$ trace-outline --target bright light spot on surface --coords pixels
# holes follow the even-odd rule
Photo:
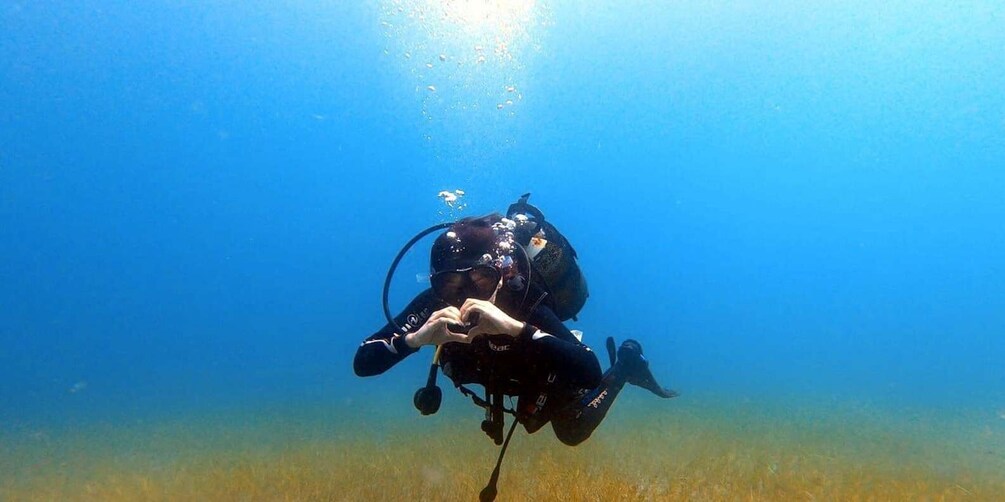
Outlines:
[[[382,24],[390,43],[399,45],[398,50],[388,49],[388,55],[397,54],[406,59],[419,61],[419,65],[410,68],[411,73],[426,80],[423,86],[434,85],[451,77],[463,77],[470,90],[474,91],[471,80],[474,72],[488,73],[502,81],[512,78],[521,65],[518,56],[525,56],[532,48],[532,32],[541,25],[537,0],[387,0],[382,11]],[[511,82],[494,85],[493,91],[512,91],[516,86]],[[469,67],[473,64],[484,63],[494,68],[487,70],[478,70]],[[422,71],[432,69],[447,69],[450,71]]]
[[[476,36],[490,35],[500,39],[512,38],[520,33],[532,17],[536,0],[427,0],[426,4],[430,10],[434,10],[438,7],[442,8],[444,20],[457,24],[470,34]]]
[[[503,131],[511,130],[525,92],[530,92],[533,87],[527,80],[525,67],[539,49],[537,45],[538,34],[546,24],[544,10],[537,0],[383,0],[379,21],[385,33],[387,60],[396,74],[391,82],[400,96],[414,96],[423,122],[421,134],[448,152],[465,151],[463,163],[478,164],[479,148],[485,155],[510,141]]]

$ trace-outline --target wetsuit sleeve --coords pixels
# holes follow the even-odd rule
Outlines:
[[[596,386],[600,381],[602,374],[599,362],[594,352],[587,346],[579,341],[548,307],[540,306],[531,316],[518,337],[524,343],[543,360],[552,361],[551,370],[563,375],[571,383],[585,388]]]
[[[404,338],[405,334],[416,330],[426,322],[433,312],[442,307],[443,302],[436,297],[431,290],[427,289],[412,300],[402,313],[395,318],[396,323],[406,329],[404,333],[400,333],[396,327],[389,323],[384,325],[381,329],[364,340],[357,349],[353,363],[355,373],[359,376],[370,376],[382,373],[409,355],[417,351],[406,344]]]

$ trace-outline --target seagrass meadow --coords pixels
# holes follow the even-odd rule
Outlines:
[[[764,404],[682,398],[668,406],[629,398],[588,442],[572,449],[559,443],[547,428],[532,436],[518,432],[509,449],[500,480],[499,500],[997,500],[1005,490],[1005,420],[991,413],[967,412],[895,411],[848,403]],[[478,429],[478,414],[459,406],[449,406],[435,418],[367,416],[357,411],[335,409],[294,412],[266,411],[160,420],[127,426],[96,425],[62,431],[5,431],[0,456],[0,500],[82,500],[105,501],[165,500],[474,500],[486,481],[498,451]]]

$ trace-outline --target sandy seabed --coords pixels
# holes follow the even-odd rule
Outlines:
[[[497,500],[1002,500],[1005,495],[1005,421],[992,410],[918,411],[894,412],[849,404],[769,405],[678,398],[670,403],[639,399],[619,404],[591,439],[576,448],[563,446],[547,428],[531,436],[518,429],[503,467]],[[106,501],[167,500],[475,500],[488,478],[498,450],[479,429],[479,410],[455,402],[435,417],[418,417],[399,408],[396,415],[346,406],[311,412],[278,411],[193,415],[119,424],[99,423],[58,430],[7,427],[0,436],[0,500],[83,500]]]

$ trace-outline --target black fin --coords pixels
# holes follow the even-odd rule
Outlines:
[[[627,383],[641,387],[663,398],[671,398],[680,395],[672,390],[664,388],[658,384],[649,367],[649,361],[644,357],[641,346],[637,341],[629,339],[624,342],[618,351],[618,363],[622,365],[626,368],[627,375],[626,379]]]
[[[608,337],[606,341],[606,346],[608,353],[610,361],[610,366],[613,367],[616,362],[616,346],[613,337]]]
[[[635,378],[630,378],[629,383],[636,385],[650,391],[651,392],[662,398],[671,398],[676,397],[680,394],[670,389],[666,389],[659,385],[647,367],[642,371],[643,375],[639,375]]]

